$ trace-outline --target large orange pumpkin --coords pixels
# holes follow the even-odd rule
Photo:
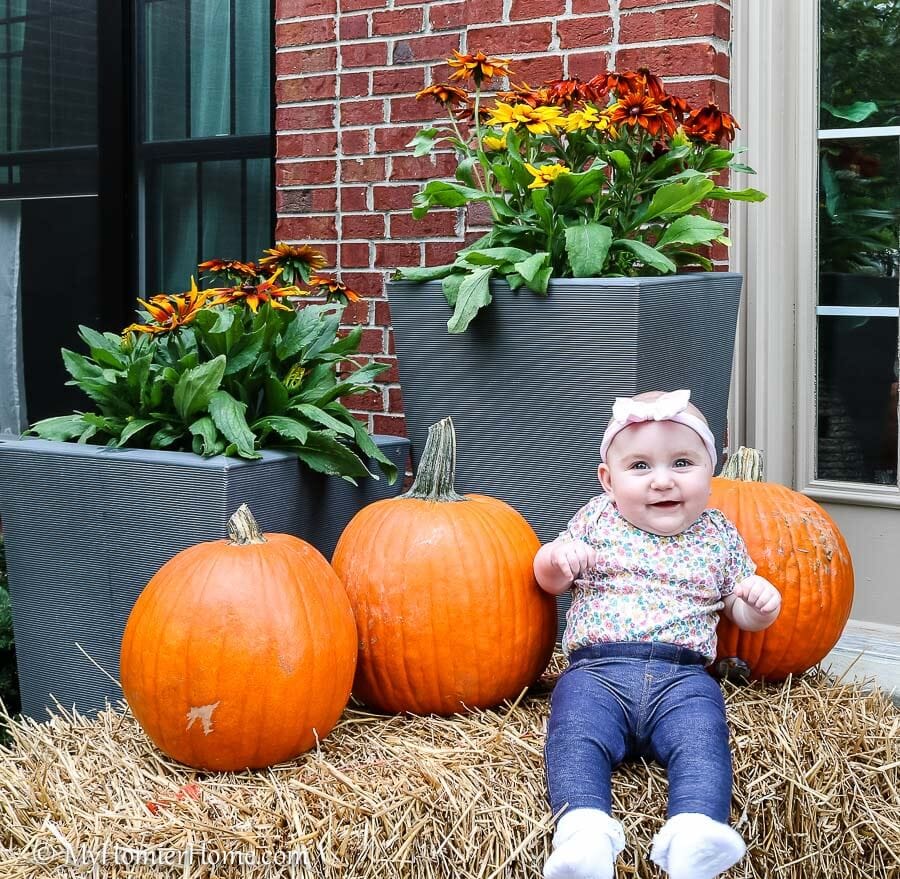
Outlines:
[[[230,539],[199,544],[177,554],[153,576],[133,607],[124,632],[120,667],[123,692],[137,720],[160,750],[177,760],[200,769],[226,770],[262,767],[293,758],[313,746],[333,728],[349,698],[356,660],[356,630],[347,594],[325,558],[310,545],[288,534],[262,534],[248,509],[242,506],[229,523]]]
[[[761,481],[761,457],[756,450],[742,448],[729,461],[721,477],[714,478],[709,506],[721,510],[737,527],[757,568],[757,573],[770,581],[782,594],[781,614],[769,628],[759,632],[744,632],[722,615],[718,628],[717,658],[738,657],[749,665],[753,679],[784,680],[788,675],[802,673],[822,660],[838,640],[849,616],[854,593],[854,576],[848,547],[836,524],[820,506],[807,497],[784,486]]]
[[[432,426],[413,487],[403,496],[376,502],[362,509],[349,523],[335,548],[332,564],[345,586],[354,609],[359,635],[359,659],[352,693],[366,705],[381,711],[447,715],[471,708],[486,708],[516,697],[544,671],[555,644],[555,599],[538,588],[533,572],[533,560],[540,543],[531,526],[518,512],[502,501],[478,494],[460,495],[454,491],[455,437],[450,418]]]

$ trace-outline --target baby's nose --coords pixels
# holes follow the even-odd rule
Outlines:
[[[663,488],[671,486],[673,483],[673,478],[672,474],[668,468],[654,470],[651,481],[651,485],[656,488]]]

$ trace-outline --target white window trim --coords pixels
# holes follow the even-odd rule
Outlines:
[[[737,203],[732,209],[732,268],[746,276],[737,340],[729,422],[732,448],[744,444],[764,450],[767,479],[786,484],[822,501],[900,508],[900,489],[892,486],[860,485],[815,479],[815,363],[817,259],[815,236],[817,217],[818,0],[733,0],[732,110],[742,127],[736,144],[748,148],[745,159],[758,175],[736,175],[735,186],[754,186],[768,193],[768,200],[760,204]]]

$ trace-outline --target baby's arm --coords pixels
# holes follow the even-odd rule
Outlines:
[[[734,591],[724,598],[724,614],[741,629],[747,631],[760,631],[771,625],[779,615],[781,607],[781,596],[777,589],[763,577],[754,574],[744,579],[735,586]]]
[[[554,595],[561,594],[570,588],[575,580],[582,576],[588,570],[598,564],[600,556],[595,548],[580,540],[560,537],[550,543],[543,545],[536,555],[534,562],[534,572],[539,585],[545,591]]]

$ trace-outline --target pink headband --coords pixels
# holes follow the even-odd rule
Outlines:
[[[612,417],[604,433],[600,448],[600,459],[605,461],[608,448],[615,437],[627,427],[633,424],[649,421],[670,421],[687,426],[700,436],[710,457],[714,471],[717,459],[715,439],[707,424],[701,419],[687,411],[690,398],[690,390],[683,389],[663,394],[654,400],[641,401],[626,397],[616,397],[612,410]]]

